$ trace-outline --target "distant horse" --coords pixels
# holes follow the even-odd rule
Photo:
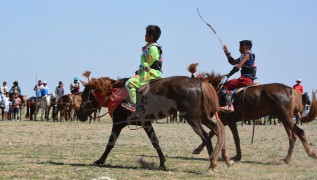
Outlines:
[[[79,110],[82,99],[81,94],[82,96],[82,92],[79,93],[71,94],[64,95],[58,100],[56,110],[54,110],[54,120],[58,121],[58,112],[60,112],[60,121],[62,121],[64,117],[65,119],[65,121],[72,120],[77,120],[77,111]],[[94,112],[94,116],[89,115],[90,121],[90,123],[92,119],[95,120],[96,120],[97,116],[97,110],[100,112],[101,107]]]
[[[82,92],[78,92],[80,93],[75,93],[71,95],[72,100],[71,109],[72,116],[71,117],[72,120],[78,120],[77,117],[77,113],[80,108],[80,107],[82,100]],[[97,118],[97,112],[100,112],[101,108],[102,107],[98,108],[93,112],[93,116],[91,115],[89,115],[89,116],[90,124],[93,119],[95,121]],[[100,119],[99,120],[100,122]]]
[[[25,117],[28,118],[30,119],[28,120],[36,120],[36,115],[39,107],[39,103],[37,103],[39,99],[38,98],[38,97],[33,96],[29,98],[28,98],[26,102],[27,109]]]
[[[300,124],[301,123],[302,125],[302,122],[300,122],[301,117],[303,113],[306,109],[305,109],[306,107],[308,111],[309,106],[311,105],[311,101],[310,100],[307,92],[306,92],[302,94],[302,104],[304,108],[298,113],[294,115],[295,120],[296,124]],[[305,113],[304,116],[306,115]]]
[[[182,116],[180,115],[178,114],[180,113],[175,113],[177,114],[173,114],[167,117],[166,119],[166,123],[186,123],[186,122]]]
[[[216,165],[217,156],[221,150],[222,156],[229,167],[230,163],[225,147],[225,133],[223,125],[220,121],[214,122],[210,119],[209,114],[218,110],[218,99],[215,91],[209,83],[196,80],[191,78],[179,76],[164,78],[150,83],[150,88],[148,92],[142,95],[138,94],[138,103],[150,96],[155,96],[158,101],[148,101],[142,105],[138,104],[137,113],[131,113],[127,110],[123,109],[119,104],[113,113],[113,122],[112,131],[106,148],[101,158],[93,163],[99,165],[104,164],[120,133],[123,128],[130,124],[142,126],[149,138],[153,146],[156,150],[160,158],[160,168],[165,169],[165,157],[162,152],[151,121],[157,118],[161,119],[178,111],[183,114],[185,119],[206,145],[209,155],[210,165],[207,172],[212,172]],[[85,88],[82,95],[82,103],[77,115],[80,121],[86,121],[88,116],[97,108],[101,106],[106,106],[109,101],[113,96],[112,93],[115,88],[124,88],[124,84],[127,79],[117,80],[106,78],[93,79],[86,83],[82,82]],[[214,151],[212,151],[211,142],[202,126],[202,123],[217,135],[217,143]],[[156,103],[167,105],[172,102],[176,103],[175,110],[172,105],[166,115],[159,110],[164,108],[164,112],[168,107],[155,106]],[[154,111],[142,111],[145,109],[151,109],[147,107],[151,107]],[[159,113],[154,115],[152,112]]]
[[[60,114],[60,121],[62,121],[64,117],[66,122],[67,121],[71,118],[71,113],[72,99],[71,94],[66,94],[68,95],[63,95],[62,98],[61,96],[57,102],[57,108],[54,112],[54,120],[58,121],[58,111]]]
[[[72,113],[71,118],[73,120],[77,120],[77,113],[80,107],[80,105],[82,101],[82,92],[77,93],[71,95],[72,100],[71,109]]]
[[[289,149],[286,158],[279,162],[289,164],[296,139],[296,134],[300,139],[309,157],[317,158],[316,154],[308,144],[304,131],[293,122],[293,115],[303,110],[302,97],[299,91],[285,85],[276,83],[271,84],[266,84],[247,88],[233,95],[233,104],[235,109],[234,113],[224,114],[226,113],[219,113],[220,118],[224,125],[228,125],[232,132],[235,140],[237,155],[233,158],[236,160],[240,160],[242,156],[240,146],[240,141],[236,124],[237,121],[244,121],[257,119],[271,114],[278,118],[283,124],[289,139]],[[203,79],[211,83],[216,90],[219,90],[219,87],[222,87],[221,81],[222,77],[213,73],[211,74],[206,73],[202,75],[199,75],[198,78]],[[312,92],[312,97],[313,97],[310,111],[306,117],[302,117],[301,121],[305,123],[313,121],[317,115],[317,111],[316,92]],[[199,153],[204,146],[202,143],[199,147],[194,150],[194,153]],[[214,132],[210,132],[210,138],[214,136]]]
[[[278,121],[276,124],[276,117],[274,115],[270,114],[267,116],[267,120],[270,126],[272,124],[272,120],[274,125],[278,124],[279,126],[279,121],[277,120]]]
[[[41,120],[47,120],[48,122],[49,118],[49,114],[51,106],[51,101],[54,100],[55,96],[52,94],[48,94],[50,95],[45,96],[44,95],[40,101],[41,115]],[[43,117],[44,115],[44,119]]]

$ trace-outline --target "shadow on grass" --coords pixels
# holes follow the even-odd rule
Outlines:
[[[38,162],[35,164],[48,164],[62,166],[71,166],[86,167],[92,166],[96,166],[98,165],[91,164],[87,164],[71,163],[67,163],[59,162],[49,161],[47,162]]]
[[[239,163],[247,164],[251,164],[266,165],[274,165],[274,163],[272,162],[266,162],[252,161],[239,161]]]
[[[168,159],[169,158],[184,160],[188,160],[203,161],[210,161],[206,158],[202,158],[190,157],[174,156],[166,156],[168,155],[164,156]],[[158,156],[154,156],[153,154],[153,156],[149,155],[134,155],[137,156],[143,157],[154,158],[158,158]]]
[[[202,161],[209,161],[209,159],[207,157],[205,158],[187,157],[177,156],[165,156],[167,159],[170,158],[183,160],[187,160]],[[252,161],[234,161],[234,163],[250,164],[267,165],[273,165],[276,163],[272,162],[268,162]],[[144,155],[136,155],[136,156],[152,158],[158,158],[158,156]],[[222,162],[224,162],[223,158],[218,157],[217,161]]]
[[[119,169],[123,169],[146,170],[154,170],[166,172],[170,171],[175,172],[181,172],[175,169],[169,169],[165,170],[160,167],[156,166],[155,166],[153,162],[146,162],[145,160],[141,159],[139,159],[138,164],[139,162],[140,166],[132,166],[114,165],[106,164],[102,165],[90,164],[70,163],[56,162],[52,161],[44,162],[38,162],[35,164],[49,164],[59,166],[65,166],[84,167],[93,167],[108,168]],[[193,171],[189,170],[191,171],[181,171],[183,172],[192,174],[201,175],[206,174],[203,172],[197,172]]]

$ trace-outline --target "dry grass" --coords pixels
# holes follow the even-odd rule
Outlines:
[[[275,161],[285,157],[288,149],[288,140],[283,126],[256,126],[255,141],[253,145],[250,144],[252,130],[252,126],[239,126],[243,157],[241,162],[235,163],[233,167],[227,168],[220,158],[213,175],[204,174],[209,164],[206,151],[198,155],[191,155],[192,150],[200,143],[199,138],[187,124],[153,124],[164,153],[167,157],[166,167],[167,171],[158,170],[159,158],[142,129],[132,130],[125,128],[106,162],[106,166],[100,167],[93,166],[92,163],[100,157],[103,152],[111,130],[111,124],[109,119],[102,119],[102,123],[89,123],[63,122],[59,123],[49,122],[36,122],[22,121],[18,122],[0,121],[0,131],[1,135],[0,144],[0,179],[129,179],[209,179],[213,177],[217,179],[317,179],[317,160],[307,157],[302,145],[298,139],[294,150],[293,157],[290,165],[274,165]],[[306,131],[309,143],[316,149],[317,139],[317,121],[301,127]],[[235,155],[235,148],[230,131],[227,127],[227,146],[231,156]],[[129,128],[136,128],[134,125]]]

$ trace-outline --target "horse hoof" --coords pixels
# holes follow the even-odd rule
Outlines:
[[[228,166],[228,168],[234,165],[234,161],[232,160],[230,160]]]
[[[93,163],[94,164],[98,166],[100,166],[104,164],[104,162],[100,160],[98,160]]]
[[[213,169],[209,168],[205,174],[208,175],[213,175]]]
[[[159,169],[165,171],[167,170],[165,166],[160,166]]]
[[[236,161],[240,161],[241,160],[241,156],[235,155],[237,156],[232,157],[231,160]]]
[[[279,165],[288,164],[288,163],[286,159],[282,159],[273,163],[276,165]]]
[[[194,149],[195,150],[191,153],[194,154],[200,154],[202,150],[201,148],[198,148]]]

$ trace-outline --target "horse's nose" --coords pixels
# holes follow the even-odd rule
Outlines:
[[[80,121],[85,122],[87,119],[88,121],[88,117],[89,116],[85,115],[84,110],[83,112],[80,108],[77,113],[77,117]]]

